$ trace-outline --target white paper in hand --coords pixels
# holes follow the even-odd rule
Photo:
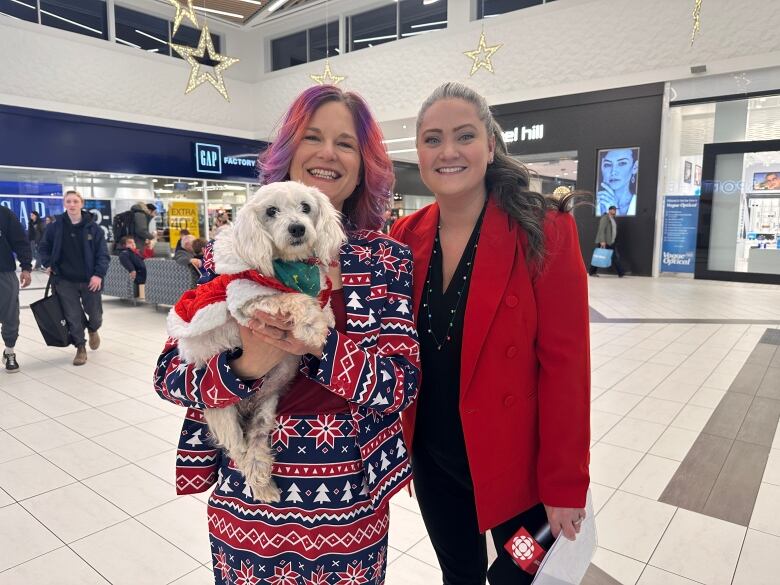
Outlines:
[[[579,585],[584,577],[594,555],[597,545],[597,538],[591,493],[588,489],[586,504],[586,517],[582,523],[580,531],[575,541],[570,541],[561,533],[545,556],[533,581],[532,585]]]

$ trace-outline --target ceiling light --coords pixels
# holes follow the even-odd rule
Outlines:
[[[213,9],[194,6],[193,8],[198,11],[217,14],[231,17],[239,19],[244,19],[244,15],[233,13]]]
[[[412,24],[410,28],[420,28],[424,27],[441,25],[445,25],[449,22],[446,20],[442,20],[444,21],[437,21],[418,24],[413,25]]]
[[[428,5],[433,4],[439,1],[440,0],[423,0],[423,5]]]
[[[103,33],[102,31],[89,27],[77,22],[68,19],[47,11],[41,9],[41,13],[76,26],[96,33],[102,35]]]
[[[387,154],[395,154],[412,152],[416,152],[417,150],[416,148],[412,148],[410,149],[389,150],[388,149]]]
[[[240,0],[240,1],[251,4],[259,6],[262,6],[263,4],[264,3],[260,0]]]
[[[27,4],[18,0],[10,0],[15,3],[29,8],[35,10],[36,8],[36,6]]]
[[[125,45],[140,49],[140,45],[127,41],[119,37],[116,37],[116,41]]]
[[[404,137],[406,138],[388,139],[382,141],[386,144],[393,143],[411,141],[415,140],[415,137]]]
[[[395,39],[398,37],[394,34],[392,35],[388,35],[373,37],[362,39],[354,39],[352,43],[358,43],[375,41],[382,40]]]
[[[137,29],[134,29],[134,32],[143,36],[147,37],[160,43],[164,45],[168,45],[168,42],[158,37]]]
[[[275,1],[271,3],[267,6],[266,10],[268,13],[272,13],[284,5],[289,1],[287,0],[275,0]]]

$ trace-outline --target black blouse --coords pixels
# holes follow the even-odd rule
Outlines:
[[[443,291],[442,253],[437,230],[428,272],[417,319],[420,342],[421,367],[423,373],[415,422],[414,449],[423,448],[436,458],[440,464],[453,474],[471,483],[459,408],[461,352],[465,312],[472,269],[484,213],[484,209],[475,226],[447,289]]]

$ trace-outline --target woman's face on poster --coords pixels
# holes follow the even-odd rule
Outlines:
[[[634,160],[632,149],[626,148],[607,151],[602,160],[601,166],[602,180],[605,183],[616,193],[628,190],[632,176],[636,174],[638,170],[638,161]]]

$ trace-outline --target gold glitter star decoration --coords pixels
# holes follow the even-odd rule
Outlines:
[[[339,76],[332,73],[328,59],[326,59],[324,73],[319,75],[315,74],[311,74],[310,77],[313,81],[320,85],[337,85],[347,77],[343,76]]]
[[[701,28],[701,12],[703,0],[695,0],[695,5],[693,11],[693,25],[691,37],[691,47],[694,43],[695,39]]]
[[[186,17],[193,25],[197,27],[199,26],[193,6],[193,0],[169,0],[176,9],[176,13],[173,25],[173,36],[177,33],[182,20]]]
[[[481,33],[478,47],[476,50],[463,52],[464,54],[473,60],[472,66],[469,75],[473,76],[481,67],[492,73],[495,73],[491,59],[496,52],[502,47],[502,43],[491,46],[486,45],[484,29]]]
[[[220,93],[225,100],[230,101],[224,82],[222,73],[228,68],[239,62],[240,59],[218,54],[215,50],[207,24],[204,22],[197,48],[170,43],[171,48],[183,58],[191,67],[190,75],[185,94],[189,93],[207,81]],[[201,71],[201,64],[195,59],[205,57],[217,63],[213,68],[213,73],[206,71]]]

